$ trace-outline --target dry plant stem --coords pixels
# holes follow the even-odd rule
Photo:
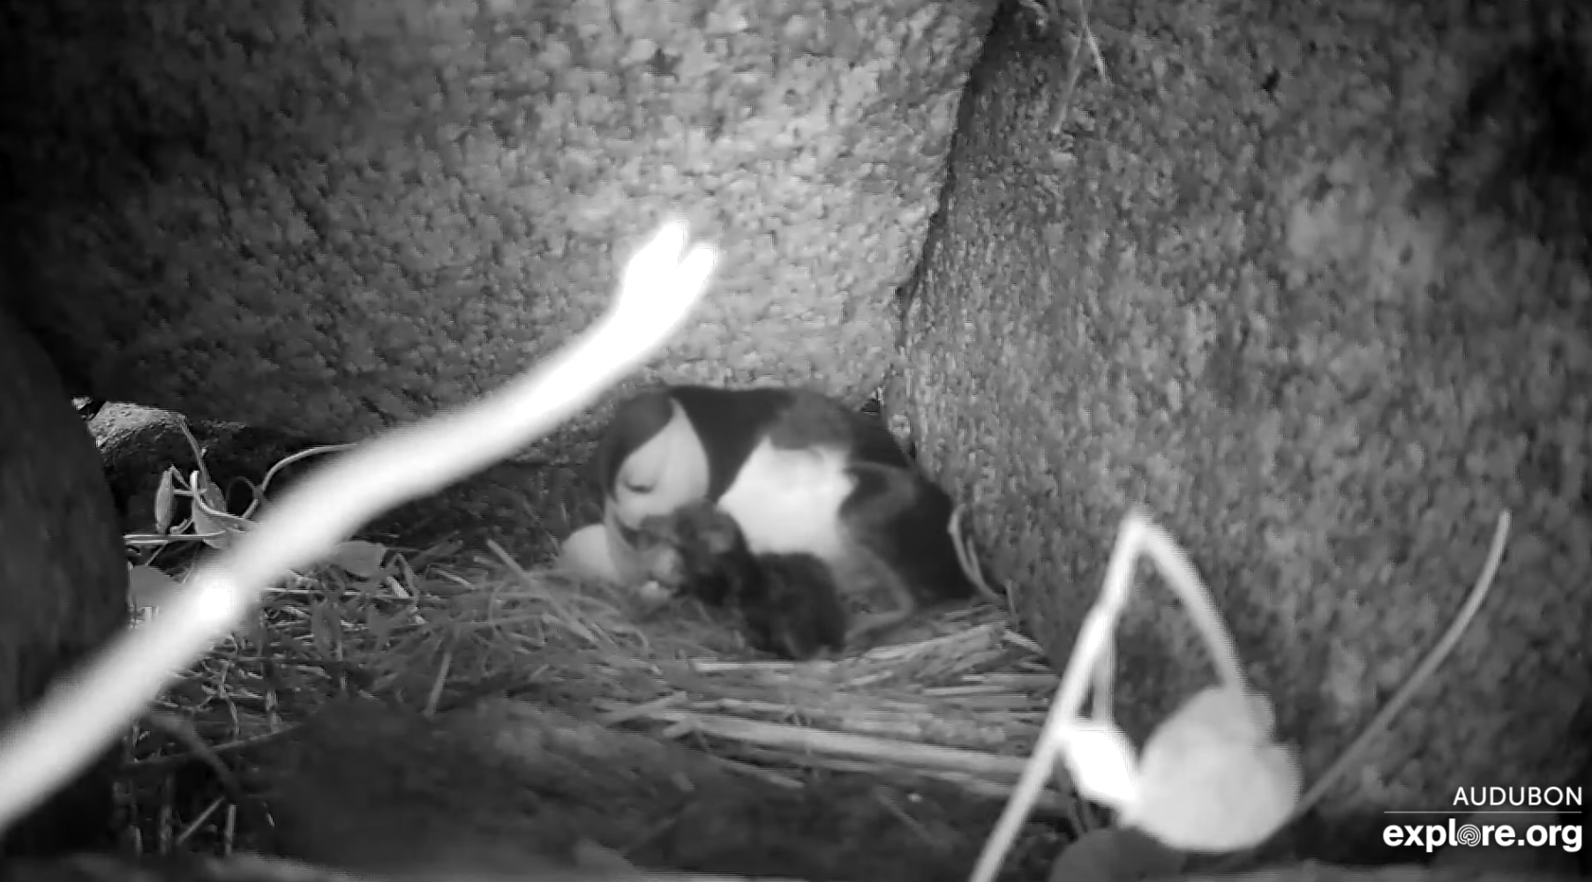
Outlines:
[[[216,797],[197,815],[181,828],[174,838],[173,844],[179,848],[185,846],[195,833],[202,828],[217,811],[221,809],[223,805],[229,801],[230,797]]]
[[[1112,718],[1112,694],[1114,663],[1114,637],[1108,636],[1102,645],[1093,671],[1092,696],[1092,715],[1095,720],[1109,722]]]
[[[191,752],[192,756],[209,768],[216,776],[229,799],[241,802],[245,797],[241,784],[228,766],[220,760],[219,756],[194,729],[191,722],[168,712],[158,711],[146,715],[145,719],[150,728],[159,730]]]
[[[1079,0],[1080,14],[1080,27],[1082,35],[1090,47],[1091,57],[1094,62],[1097,74],[1105,85],[1110,86],[1111,82],[1104,64],[1103,56],[1089,18],[1089,0]]]
[[[547,592],[542,595],[548,604],[554,611],[559,626],[575,634],[592,646],[602,646],[615,651],[619,649],[605,633],[600,637],[581,624],[580,620],[555,593]],[[535,583],[534,578],[517,563],[499,544],[492,540],[487,540],[488,550],[524,585],[530,586]]]
[[[1093,669],[1091,696],[1092,716],[1095,721],[1114,725],[1112,717],[1112,692],[1114,672],[1114,635],[1108,633],[1101,647]],[[1074,795],[1077,806],[1075,828],[1080,834],[1094,830],[1094,813],[1090,811],[1090,802],[1075,791]]]
[[[1141,543],[1171,589],[1179,598],[1205,644],[1219,678],[1225,686],[1241,693],[1247,691],[1246,681],[1236,651],[1236,645],[1215,605],[1213,597],[1198,575],[1187,555],[1167,532],[1140,511],[1131,516],[1140,519]]]
[[[310,457],[330,453],[344,452],[355,449],[358,445],[354,444],[335,444],[318,446],[299,451],[285,457],[273,464],[263,477],[259,486],[255,488],[254,497],[250,504],[239,518],[245,525],[249,524],[262,503],[271,482],[284,468]]]
[[[291,465],[310,457],[330,453],[337,453],[346,452],[354,449],[359,445],[353,444],[335,444],[314,447],[299,451],[285,457],[273,464],[261,480],[259,489],[262,494],[268,489],[271,482],[278,474],[282,470]]]
[[[1078,0],[1079,23],[1078,23],[1080,42],[1087,42],[1091,52],[1091,57],[1098,75],[1105,84],[1109,85],[1110,81],[1106,70],[1101,52],[1090,21],[1090,5],[1089,0]],[[1058,20],[1060,16],[1061,3],[1057,2],[1054,7]],[[1075,50],[1082,47],[1075,46]]]
[[[428,692],[427,701],[421,713],[427,718],[434,717],[446,686],[453,661],[453,651],[451,646],[444,649],[438,671]]]
[[[191,431],[187,417],[178,415],[177,425],[189,446],[195,459],[197,473],[202,478],[202,482],[206,487],[213,483],[204,460],[204,452],[202,446]]]
[[[1106,573],[1102,595],[1086,616],[1030,760],[1026,764],[1012,795],[984,846],[970,878],[971,882],[993,882],[1000,866],[1053,771],[1058,757],[1055,747],[1076,718],[1084,700],[1089,681],[1124,601],[1135,557],[1136,531],[1131,514],[1119,533]]]
[[[1009,610],[1014,606],[1008,590],[1004,595],[995,591],[986,580],[970,541],[961,529],[961,517],[965,507],[959,505],[954,508],[948,525],[948,530],[953,548],[962,571],[985,598],[998,606],[1002,605]]]
[[[1096,670],[1113,655],[1113,630],[1131,596],[1134,568],[1141,548],[1148,554],[1172,589],[1183,602],[1211,654],[1221,680],[1230,688],[1244,689],[1244,681],[1232,641],[1210,595],[1188,559],[1166,531],[1154,523],[1143,509],[1133,508],[1124,519],[1105,574],[1101,596],[1086,617],[1031,758],[983,850],[970,878],[972,882],[993,882],[1006,855],[1037,800],[1046,778],[1053,772],[1069,730],[1077,720],[1089,684],[1096,675]]]
[[[1067,80],[1061,100],[1057,106],[1051,126],[1052,134],[1059,134],[1066,121],[1072,99],[1082,68],[1081,51],[1083,39],[1082,29],[1073,40],[1068,66]]]
[[[1016,786],[993,831],[986,841],[971,877],[971,882],[993,882],[1001,864],[1038,799],[1059,758],[1055,747],[1072,725],[1083,702],[1093,659],[1112,625],[1112,619],[1097,606],[1086,617],[1065,674],[1038,738],[1033,756],[1025,765]]]
[[[1009,780],[1023,771],[1024,764],[1013,758],[963,748],[914,743],[853,733],[820,730],[769,722],[666,709],[659,709],[638,716],[683,726],[683,731],[705,734],[750,745],[788,749],[818,756],[856,759],[925,771],[947,771]]]
[[[1356,739],[1320,777],[1315,785],[1303,795],[1288,819],[1291,823],[1312,808],[1343,773],[1357,762],[1374,738],[1389,726],[1395,717],[1450,654],[1481,607],[1496,577],[1505,548],[1511,521],[1510,513],[1506,510],[1500,514],[1484,567],[1465,602],[1443,635]]]
[[[666,223],[627,263],[614,307],[579,339],[504,388],[463,409],[387,433],[311,473],[232,546],[200,566],[185,589],[149,624],[127,632],[58,685],[38,706],[9,727],[0,743],[0,831],[7,828],[107,745],[153,700],[170,675],[196,660],[252,607],[266,586],[287,571],[312,564],[371,517],[398,504],[429,494],[502,458],[555,428],[661,349],[701,296],[717,257],[710,247],[689,245],[683,222]]]
[[[1056,110],[1051,127],[1052,133],[1059,133],[1066,120],[1067,115],[1083,65],[1081,51],[1087,41],[1097,73],[1105,84],[1110,84],[1099,45],[1090,24],[1088,0],[1079,0],[1079,17],[1078,32],[1074,39],[1069,60],[1067,83],[1061,101]],[[1061,15],[1061,3],[1057,0],[1052,7],[1053,18],[1059,23]]]

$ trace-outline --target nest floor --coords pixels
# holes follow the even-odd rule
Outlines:
[[[1031,750],[1057,682],[1037,646],[1010,628],[1007,614],[986,603],[931,611],[863,655],[795,664],[757,656],[719,614],[683,600],[647,612],[625,591],[575,580],[548,565],[520,564],[489,540],[477,551],[456,543],[419,551],[383,546],[361,561],[327,565],[278,586],[255,616],[166,691],[159,709],[128,742],[126,847],[138,852],[269,850],[269,813],[242,811],[225,776],[270,777],[269,745],[288,739],[319,710],[356,696],[375,696],[428,716],[457,714],[493,701],[519,700],[631,738],[676,745],[748,784],[748,799],[804,802],[803,817],[833,816],[793,826],[789,813],[769,818],[769,830],[726,829],[721,835],[757,839],[761,854],[775,855],[771,838],[788,837],[791,854],[831,853],[836,859],[782,867],[774,856],[750,865],[769,874],[855,878],[853,851],[883,860],[867,877],[964,879]],[[1062,793],[1049,792],[1008,866],[1007,879],[1042,879],[1061,844],[1092,823],[1087,808]],[[629,859],[698,864],[660,868],[727,873],[748,871],[745,860],[654,852],[641,843],[594,836]],[[746,815],[746,807],[725,803],[721,812]]]

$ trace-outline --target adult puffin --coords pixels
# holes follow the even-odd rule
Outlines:
[[[814,390],[785,387],[729,389],[695,385],[675,385],[640,392],[619,404],[600,438],[591,468],[604,502],[603,522],[577,531],[565,542],[565,565],[582,574],[634,587],[648,579],[632,546],[637,526],[648,516],[669,514],[690,501],[713,500],[737,521],[753,553],[809,553],[833,566],[843,590],[860,590],[859,582],[884,587],[901,602],[900,620],[927,602],[969,597],[976,588],[959,561],[951,530],[954,506],[947,492],[921,475],[882,423]]]

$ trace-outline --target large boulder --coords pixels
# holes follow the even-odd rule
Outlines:
[[[52,366],[39,346],[0,308],[0,727],[8,726],[43,697],[53,682],[107,641],[128,621],[127,569],[113,501],[91,439]],[[104,846],[113,841],[113,777],[121,751],[118,743],[21,822],[0,833],[0,856],[46,856]]]
[[[7,0],[0,75],[27,88],[6,91],[0,166],[7,168],[3,273],[20,282],[11,305],[68,371],[75,392],[331,440],[350,440],[469,399],[539,360],[609,304],[623,257],[668,212],[679,210],[726,254],[700,319],[640,381],[805,382],[860,403],[887,373],[900,330],[896,291],[914,266],[937,198],[961,89],[989,23],[995,0],[842,0],[517,3],[510,0],[334,0],[312,4],[178,0],[41,3]]]
[[[1098,589],[1120,517],[1141,503],[1183,543],[1211,588],[1257,684],[1274,698],[1283,735],[1301,743],[1305,778],[1313,781],[1367,724],[1437,641],[1477,579],[1500,510],[1513,511],[1513,532],[1494,591],[1452,656],[1331,794],[1301,841],[1329,857],[1378,843],[1382,809],[1449,809],[1461,785],[1567,785],[1592,742],[1571,736],[1571,716],[1592,685],[1592,277],[1586,236],[1592,203],[1592,40],[1585,15],[1530,20],[1524,7],[1422,2],[1340,6],[1225,0],[1190,5],[1128,0],[1092,7],[1112,85],[1097,80],[1089,60],[1062,122],[1069,41],[1030,33],[1016,16],[999,19],[973,76],[950,163],[946,200],[908,309],[906,393],[889,404],[911,418],[919,455],[943,480],[977,505],[973,520],[998,574],[1016,584],[1027,623],[1060,666]],[[1144,589],[1118,634],[1118,712],[1138,736],[1213,675],[1177,603],[1156,578],[1140,577]]]

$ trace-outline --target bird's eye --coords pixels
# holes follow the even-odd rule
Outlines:
[[[654,488],[654,484],[645,484],[626,481],[623,484],[624,489],[633,493],[640,494],[649,494]]]

